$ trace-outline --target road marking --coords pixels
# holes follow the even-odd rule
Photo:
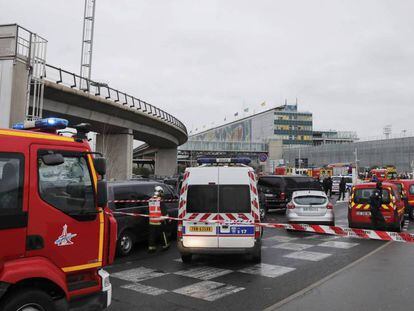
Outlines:
[[[247,267],[243,269],[238,270],[238,272],[256,275],[259,275],[267,277],[274,278],[290,272],[295,270],[295,268],[267,264],[261,263],[263,264],[259,264],[252,266]]]
[[[295,243],[283,243],[281,244],[280,244],[272,246],[272,248],[281,249],[298,251],[307,249],[308,248],[315,246],[314,245]]]
[[[192,278],[194,278],[202,280],[208,280],[222,276],[233,272],[233,270],[223,269],[211,267],[200,267],[196,268],[191,269],[174,272],[174,274]]]
[[[391,242],[388,242],[374,250],[353,262],[342,268],[325,277],[318,281],[299,291],[268,307],[263,311],[272,311],[278,309],[284,305],[297,298],[307,293],[343,272],[349,269],[358,264],[372,255],[373,255],[383,249],[387,246],[391,244]]]
[[[139,283],[133,283],[135,284],[130,284],[121,286],[121,288],[126,289],[132,290],[140,293],[155,296],[157,296],[168,292],[168,290],[158,288],[141,284]]]
[[[138,282],[146,280],[156,278],[165,275],[169,273],[164,273],[156,271],[156,270],[143,267],[137,267],[139,268],[135,268],[111,274],[111,277],[113,277],[127,281],[134,282]]]
[[[297,238],[285,236],[280,236],[276,235],[276,236],[269,237],[264,239],[264,240],[269,241],[288,242],[293,241],[293,240],[297,240]]]
[[[227,285],[222,283],[210,281],[203,281],[198,283],[181,288],[175,290],[172,292],[200,299],[211,302],[221,298],[241,291],[245,289],[245,288],[233,286],[234,285]]]
[[[297,251],[299,252],[295,252],[285,255],[284,256],[284,257],[296,259],[312,261],[319,261],[324,259],[332,255],[333,254],[316,252],[302,251]]]
[[[334,240],[339,238],[339,236],[324,235],[320,234],[311,234],[310,236],[304,237],[304,239],[308,239],[315,240],[313,239],[322,240],[326,240],[324,241],[330,240]]]
[[[343,249],[349,249],[355,246],[359,245],[359,243],[355,243],[336,241],[329,241],[316,245],[318,246],[325,247],[329,247]]]

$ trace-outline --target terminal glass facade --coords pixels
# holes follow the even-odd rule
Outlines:
[[[308,112],[299,112],[297,109],[297,105],[286,105],[281,107],[276,108],[274,112],[274,132],[275,138],[278,138],[282,140],[284,145],[313,145],[313,118],[312,113]]]

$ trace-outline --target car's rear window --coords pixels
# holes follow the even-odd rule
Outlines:
[[[290,190],[315,190],[322,191],[322,188],[319,182],[312,178],[302,177],[286,177],[286,179],[287,185]]]
[[[294,198],[294,202],[299,205],[322,205],[326,203],[328,199],[322,196],[300,196]]]
[[[191,185],[188,187],[187,200],[187,204],[186,211],[189,213],[217,213],[218,207],[218,185]]]
[[[272,188],[274,190],[281,190],[283,183],[283,182],[282,178],[278,177],[260,177],[258,183],[259,186]]]
[[[375,190],[375,188],[365,188],[363,189],[356,189],[354,195],[354,202],[357,204],[370,204],[371,196]],[[390,203],[390,198],[389,191],[383,188],[382,192],[383,200],[383,204],[387,204]]]
[[[250,189],[248,185],[219,185],[219,213],[250,213],[251,209]]]
[[[250,190],[248,185],[191,185],[188,187],[187,200],[187,207],[186,209],[188,213],[250,213],[251,209]]]

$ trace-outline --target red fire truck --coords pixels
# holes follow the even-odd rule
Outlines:
[[[75,127],[78,133],[71,137],[67,137],[56,134],[56,130],[66,128],[68,121],[62,119],[50,118],[15,125],[18,130],[0,129],[0,311],[29,310],[41,310],[50,311],[84,307],[103,309],[110,305],[112,289],[108,273],[101,268],[113,262],[116,244],[116,221],[107,207],[106,184],[104,177],[106,168],[105,159],[92,152],[86,138],[89,127],[85,124]]]

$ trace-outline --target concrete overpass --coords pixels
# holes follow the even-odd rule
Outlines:
[[[68,119],[71,125],[86,122],[92,124],[92,130],[97,133],[96,149],[104,154],[108,158],[109,178],[123,179],[130,178],[132,171],[133,139],[146,142],[150,146],[157,149],[155,160],[155,175],[167,176],[174,174],[177,166],[177,147],[187,141],[188,137],[185,125],[170,114],[142,100],[113,88],[105,84],[82,78],[78,75],[51,65],[43,64],[44,70],[42,77],[44,88],[43,101],[42,105],[43,117],[53,116]],[[14,123],[19,122],[27,116],[27,103],[25,99],[27,92],[28,78],[32,69],[30,65],[30,49],[27,55],[19,46],[19,31],[21,27],[14,25],[6,25],[0,28],[0,85],[0,99],[5,110],[0,120],[0,127],[9,127]]]

